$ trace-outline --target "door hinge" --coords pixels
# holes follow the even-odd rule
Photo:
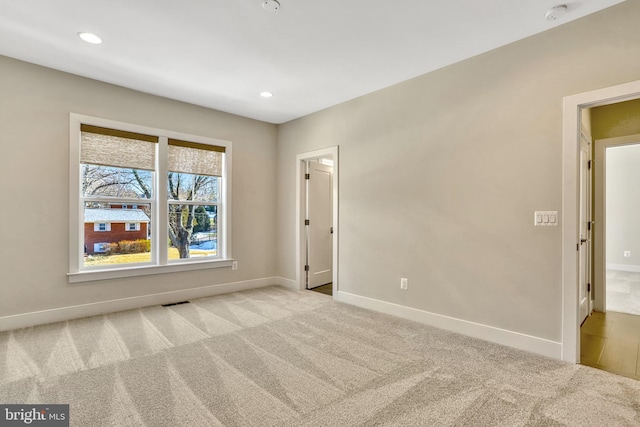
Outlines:
[[[587,292],[591,292],[591,284],[589,283],[587,283]]]
[[[310,220],[309,219],[305,219],[305,225],[310,225]]]
[[[307,273],[309,270],[309,265],[305,265],[305,266],[304,268]]]
[[[592,160],[589,160],[588,163],[588,169],[591,169],[592,165]]]
[[[310,179],[310,174],[308,173],[305,174],[305,179],[308,180]]]
[[[587,225],[588,231],[591,231],[591,222],[589,222],[591,221],[587,222]]]

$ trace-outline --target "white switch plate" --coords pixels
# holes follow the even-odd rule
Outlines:
[[[232,264],[232,270],[238,270],[238,263],[237,261],[233,261]]]
[[[558,226],[559,222],[559,216],[558,211],[534,211],[534,226]]]
[[[408,279],[406,278],[401,278],[401,286],[400,284],[401,289],[406,290],[407,290],[408,286]]]

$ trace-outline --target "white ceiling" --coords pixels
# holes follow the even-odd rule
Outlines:
[[[562,24],[619,3],[623,0],[572,0],[568,2],[568,13],[553,23],[544,19],[545,10],[562,2],[553,0],[409,0],[392,1],[372,0],[280,0],[281,6],[278,12],[268,12],[261,7],[262,0],[0,0],[0,54],[49,67],[142,91],[273,123],[282,123],[428,72]],[[105,42],[100,45],[91,45],[80,40],[76,34],[82,31],[97,33]],[[267,90],[276,95],[269,99],[261,98],[258,93]]]

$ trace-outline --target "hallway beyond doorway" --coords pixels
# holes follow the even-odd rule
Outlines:
[[[613,311],[621,313],[625,313],[635,315],[640,315],[640,272],[632,272],[612,270],[607,270],[606,277],[606,308],[607,312]]]

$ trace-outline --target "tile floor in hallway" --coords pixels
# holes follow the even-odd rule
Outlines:
[[[640,272],[632,272],[611,270],[607,270],[606,299],[606,308],[607,312],[612,311],[640,315]]]
[[[638,356],[640,345],[640,316],[608,311],[607,313],[595,312],[587,319],[581,328],[581,364],[590,366],[627,377],[640,380],[640,360]]]

